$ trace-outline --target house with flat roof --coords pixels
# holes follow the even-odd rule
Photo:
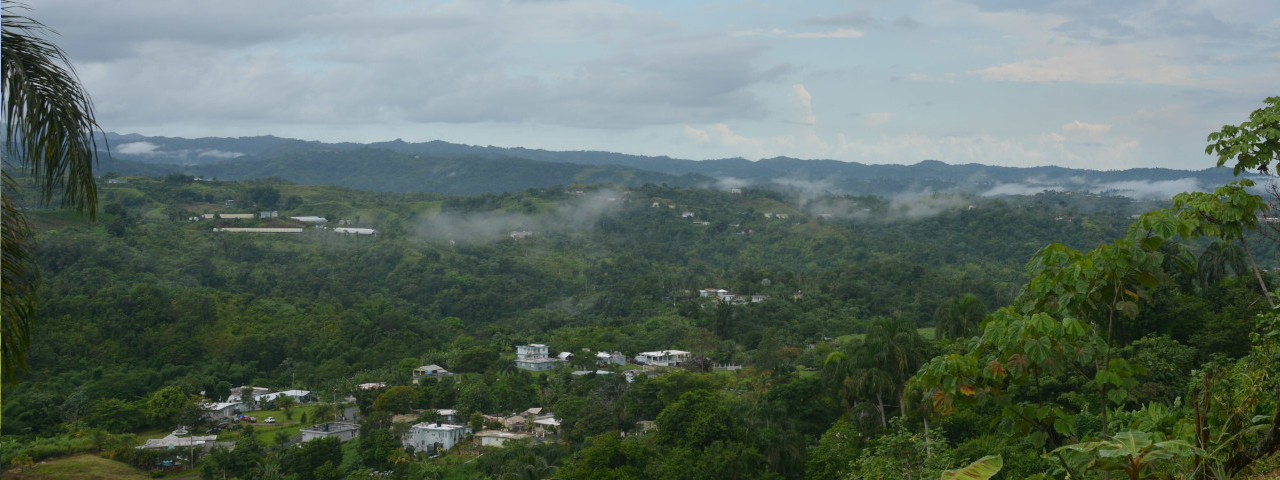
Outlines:
[[[176,448],[188,449],[199,448],[206,451],[216,446],[220,445],[216,441],[217,435],[211,435],[201,436],[197,435],[183,436],[179,436],[178,433],[185,433],[185,431],[171,433],[163,438],[155,439],[147,439],[144,444],[134,448],[141,450],[170,449],[178,449]]]
[[[435,364],[431,364],[418,367],[413,370],[412,377],[412,384],[418,384],[421,379],[431,377],[435,377],[437,378],[454,375],[453,373],[449,372],[441,366]]]
[[[602,365],[612,364],[626,366],[626,357],[620,352],[611,352],[601,351],[596,353],[597,360],[597,364]]]
[[[445,423],[455,423],[459,421],[458,411],[454,409],[437,409],[436,412],[438,415],[439,420]]]
[[[555,365],[561,361],[559,358],[549,356],[549,346],[540,344],[525,345],[517,346],[517,357],[515,361],[516,368],[532,371],[544,371],[551,370]]]
[[[403,438],[402,443],[407,448],[411,448],[419,452],[428,452],[432,453],[450,449],[467,436],[470,430],[467,426],[448,424],[440,422],[424,422],[413,425]]]
[[[214,420],[231,416],[245,409],[245,405],[237,400],[230,402],[207,402],[201,405],[204,409],[203,418],[210,420]]]
[[[378,234],[377,230],[370,228],[339,227],[333,229],[334,233],[349,235],[362,235],[377,236]]]
[[[640,353],[635,359],[637,363],[644,365],[673,367],[674,366],[679,366],[690,359],[690,352],[675,350],[660,350],[662,351],[644,352]]]
[[[292,397],[297,403],[305,403],[315,401],[310,391],[302,390],[287,390],[284,391],[259,395],[254,395],[254,400],[260,404],[273,401],[283,396]]]
[[[475,437],[479,438],[481,446],[487,446],[504,447],[507,442],[516,441],[528,441],[533,438],[532,434],[509,432],[494,430],[485,430],[475,434]]]
[[[340,442],[346,442],[359,435],[359,425],[354,423],[340,422],[328,422],[301,429],[301,442],[308,442],[317,439],[331,437],[338,438]]]

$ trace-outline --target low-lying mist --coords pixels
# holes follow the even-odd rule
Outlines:
[[[465,243],[469,244],[491,242],[528,232],[535,234],[572,232],[588,230],[601,218],[618,210],[623,203],[624,193],[614,189],[603,189],[588,193],[560,204],[550,212],[538,214],[498,211],[466,213],[444,212],[418,223],[412,230],[415,234],[432,241]]]

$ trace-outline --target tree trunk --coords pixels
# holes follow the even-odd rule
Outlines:
[[[1265,436],[1253,447],[1237,454],[1230,458],[1224,465],[1229,476],[1234,476],[1258,459],[1280,449],[1280,387],[1276,387],[1277,408],[1273,415],[1270,426]]]
[[[929,427],[927,418],[927,414],[922,417],[926,450],[926,458],[932,458],[929,431]]]
[[[877,401],[877,405],[880,416],[882,428],[887,428],[887,421],[885,413],[885,408],[881,392],[876,394]]]
[[[1265,298],[1267,301],[1269,306],[1274,310],[1276,306],[1272,298],[1270,297],[1269,292],[1254,258],[1246,242],[1242,236],[1240,241],[1245,251],[1256,278],[1259,283]]]

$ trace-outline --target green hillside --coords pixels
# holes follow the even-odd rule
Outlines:
[[[998,198],[938,195],[902,200],[868,197],[798,198],[755,188],[736,193],[649,185],[627,188],[581,185],[472,196],[380,193],[270,181],[200,181],[175,174],[165,178],[123,177],[101,184],[102,215],[92,223],[52,210],[31,211],[39,233],[42,302],[30,358],[32,371],[4,393],[4,462],[12,462],[25,443],[79,431],[132,432],[162,430],[194,419],[190,410],[160,408],[157,400],[173,393],[222,399],[237,385],[308,389],[327,402],[354,395],[370,426],[342,469],[392,469],[407,478],[430,469],[469,479],[514,472],[532,455],[549,458],[565,478],[582,478],[601,466],[592,457],[611,450],[643,478],[681,478],[688,464],[757,469],[763,478],[828,478],[890,459],[883,450],[925,441],[914,433],[923,420],[877,392],[877,384],[831,383],[833,365],[891,337],[907,346],[914,365],[964,344],[917,333],[943,318],[943,307],[971,293],[987,312],[1015,302],[1029,278],[1027,261],[1050,242],[1086,250],[1123,236],[1135,213],[1160,207],[1123,198],[1056,193]],[[1230,274],[1209,285],[1171,264],[1162,283],[1141,292],[1151,306],[1116,326],[1114,341],[1145,366],[1125,403],[1172,402],[1191,368],[1203,361],[1227,361],[1250,352],[1249,325],[1229,321],[1261,311],[1255,282]],[[388,414],[435,408],[503,414],[544,407],[562,421],[556,443],[494,453],[464,467],[441,461],[403,462]],[[930,421],[930,444],[949,453],[922,467],[931,472],[1001,451],[1011,479],[1044,470],[1041,439],[992,434],[988,422],[999,413],[979,404]],[[679,372],[628,383],[618,375],[572,376],[568,370],[595,366],[586,359],[537,375],[511,367],[516,344],[549,344],[553,352],[620,351],[629,358],[647,350],[680,349],[695,357]],[[431,362],[460,375],[405,388],[398,393],[358,390],[358,383],[407,384],[410,369]],[[214,228],[303,228],[296,234],[215,233]],[[1074,406],[1072,379],[1038,387]],[[637,421],[656,421],[661,430],[619,442],[616,430],[637,432]],[[699,296],[703,288],[722,288],[749,300],[739,304]],[[264,442],[260,455],[286,463],[292,454]],[[335,234],[338,226],[376,229],[377,236]],[[1254,241],[1261,262],[1274,265],[1267,242]],[[236,475],[229,457],[213,456],[210,464]],[[853,443],[831,437],[841,431],[865,432]],[[1092,428],[1100,419],[1079,414],[1077,429]],[[325,228],[289,218],[323,215]],[[708,373],[719,364],[746,365],[746,370]],[[736,419],[699,425],[702,418]]]

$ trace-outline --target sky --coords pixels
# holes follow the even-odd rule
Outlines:
[[[1149,167],[1200,169],[1215,165],[1203,152],[1206,136],[1226,124],[1239,124],[1269,96],[1280,95],[1280,11],[1273,0],[1159,0],[681,1],[528,0],[524,1],[310,0],[29,0],[27,15],[52,28],[93,99],[99,124],[109,132],[183,137],[271,135],[329,142],[431,141],[558,150],[599,150],[690,159],[787,157],[912,165],[922,160],[1010,166],[1052,165],[1103,170]]]

